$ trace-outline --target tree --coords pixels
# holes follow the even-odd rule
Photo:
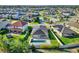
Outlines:
[[[9,30],[5,28],[6,29],[1,29],[0,34],[3,35],[9,32]]]
[[[8,52],[15,53],[24,53],[29,51],[28,47],[29,49],[29,45],[27,41],[26,40],[22,41],[21,39],[14,39],[12,40],[11,40],[7,46],[8,46]]]
[[[32,18],[33,21],[37,23],[40,23],[40,21],[39,17],[34,17],[36,18]]]
[[[36,50],[36,49],[34,45],[31,46],[32,52],[35,52]]]
[[[8,15],[6,18],[8,19],[12,19],[13,18],[12,15]]]

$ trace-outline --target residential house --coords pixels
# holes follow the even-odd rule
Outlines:
[[[0,20],[0,30],[4,28],[8,28],[6,26],[11,22],[4,20]]]
[[[16,34],[24,32],[28,27],[28,23],[27,23],[23,21],[16,21],[18,22],[14,22],[14,23],[9,25],[8,27],[12,33],[16,33]]]
[[[39,16],[39,12],[35,11],[34,12],[30,11],[28,11],[26,15],[30,18]]]
[[[50,43],[50,41],[48,37],[48,28],[47,30],[46,26],[41,25],[39,26],[35,26],[33,29],[31,35],[32,33],[31,45],[34,45],[38,47],[38,46],[43,45],[49,45]]]
[[[67,25],[69,28],[78,33],[79,33],[79,19],[75,19],[75,20],[70,21]]]
[[[64,25],[58,24],[54,25],[53,28],[54,30],[57,34],[58,35],[61,37],[72,37],[77,34],[75,32]]]
[[[61,21],[57,18],[53,18],[53,17],[49,20],[52,21],[54,23],[59,22],[57,21]]]

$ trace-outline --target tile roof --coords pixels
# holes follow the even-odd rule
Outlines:
[[[13,22],[12,26],[22,27],[27,24],[26,22],[22,21],[18,21],[14,23]]]

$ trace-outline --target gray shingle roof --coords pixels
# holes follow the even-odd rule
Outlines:
[[[76,33],[70,29],[66,27],[65,26],[63,33],[65,33],[69,34]]]
[[[63,28],[63,25],[57,25],[53,26],[57,29],[55,30],[59,30],[57,31],[61,32]]]
[[[7,24],[11,23],[8,21],[4,21],[0,20],[0,29],[5,28]]]
[[[63,25],[55,25],[56,30],[57,30],[62,34],[64,35],[62,36],[71,36],[73,34],[77,34],[75,32],[67,27],[66,27]]]
[[[33,35],[31,36],[37,35],[39,37],[32,37],[36,39],[38,38],[41,39],[46,39],[47,38],[48,40],[48,28],[47,30],[46,26],[35,26],[33,29],[31,34]]]

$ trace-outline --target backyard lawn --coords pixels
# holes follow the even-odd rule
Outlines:
[[[61,45],[57,42],[56,38],[55,40],[51,40],[51,47],[57,47]]]
[[[24,34],[23,33],[21,34],[10,34],[6,33],[6,35],[4,32],[0,32],[3,34],[0,34],[0,52],[18,52],[16,53],[21,52],[28,52],[29,51],[28,47],[29,49],[29,42],[28,44],[27,40],[30,34],[31,29],[32,31],[31,27],[27,28],[30,30],[28,31]]]
[[[3,35],[1,39],[0,37],[0,51],[5,52],[18,52],[16,53],[21,52],[27,52],[28,50],[28,45],[27,38],[25,41],[24,36],[25,35],[11,35],[14,37],[10,38],[6,37],[6,35]]]
[[[50,41],[51,39],[51,47],[54,48],[59,46],[60,45],[57,41],[53,35],[50,30],[48,30],[49,36]]]
[[[76,35],[72,37],[60,37],[60,39],[61,39],[63,43],[68,44],[79,44],[79,34]]]
[[[79,34],[74,35],[76,36],[70,37],[60,37],[55,31],[55,33],[61,40],[64,44],[79,44]]]
[[[79,44],[79,37],[77,38],[67,38],[61,37],[61,40],[66,44]]]

